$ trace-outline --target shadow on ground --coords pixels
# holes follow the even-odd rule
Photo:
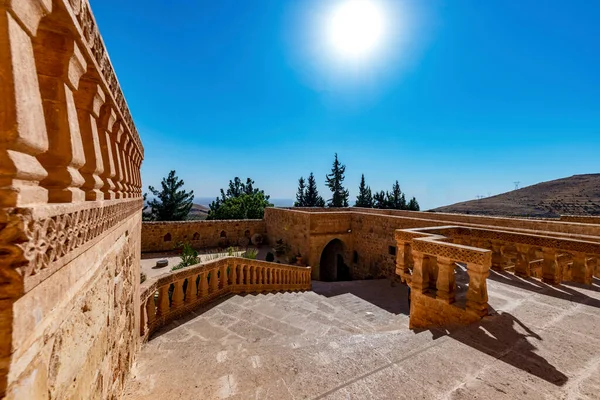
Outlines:
[[[374,305],[391,313],[409,315],[408,289],[405,284],[396,283],[386,279],[379,279],[370,281],[348,281],[330,282],[312,281],[312,288],[313,292],[326,297],[332,297],[345,294],[351,294],[360,298]],[[370,282],[366,286],[364,282]]]

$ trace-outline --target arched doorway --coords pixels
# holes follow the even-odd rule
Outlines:
[[[350,270],[344,261],[344,245],[342,241],[338,239],[334,239],[325,246],[322,252],[320,260],[320,279],[323,281],[330,281],[351,280],[351,275]]]

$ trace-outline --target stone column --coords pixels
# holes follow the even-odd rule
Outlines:
[[[197,293],[196,276],[198,275],[194,275],[187,278],[187,283],[185,295],[185,302],[189,304],[194,302],[197,298]]]
[[[79,80],[86,71],[87,63],[75,40],[67,34],[46,29],[40,29],[34,41],[34,47],[39,81],[49,142],[49,151],[39,155],[38,159],[47,171],[48,175],[41,183],[48,191],[49,202],[59,203],[64,202],[77,202],[85,200],[85,193],[80,187],[84,184],[84,179],[79,171],[85,163],[85,157],[74,97],[74,93],[78,90]]]
[[[488,312],[487,278],[489,274],[490,267],[488,266],[470,263],[467,263],[467,272],[469,276],[469,285],[466,297],[466,309],[480,316],[485,316]]]
[[[175,282],[174,283],[174,289],[172,294],[171,307],[174,310],[180,307],[184,304],[184,297],[183,286],[184,280],[180,280]]]
[[[530,264],[530,258],[529,254],[530,252],[530,248],[528,245],[518,244],[516,245],[517,251],[517,258],[515,266],[515,275],[525,278],[531,276],[529,262]]]
[[[437,285],[437,293],[436,298],[450,304],[450,303],[454,303],[456,294],[455,265],[454,260],[444,257],[437,256],[437,266],[438,270],[436,287]]]
[[[542,281],[547,284],[556,285],[560,284],[562,280],[562,270],[557,265],[556,257],[556,253],[555,249],[549,248],[543,248]]]
[[[102,191],[105,199],[110,200],[117,198],[114,189],[116,189],[112,179],[116,174],[116,170],[114,158],[114,153],[111,133],[116,120],[116,114],[110,105],[105,104],[101,109],[98,127],[99,133],[99,140],[103,161],[104,169],[100,176],[103,181]]]
[[[100,110],[105,100],[105,96],[99,85],[95,82],[86,79],[82,79],[75,97],[79,123],[83,143],[86,162],[80,171],[85,181],[82,187],[85,193],[85,199],[91,201],[100,200],[104,200],[104,194],[101,190],[104,183],[100,176],[104,171],[104,166],[100,141],[100,136],[98,132],[98,121],[100,114]]]
[[[497,241],[492,241],[490,247],[482,247],[485,248],[491,248],[492,252],[492,270],[502,271],[505,269],[506,261],[502,253],[503,247],[502,243]]]
[[[47,202],[48,198],[47,190],[38,184],[47,176],[47,172],[36,157],[48,151],[49,145],[32,41],[42,17],[51,11],[52,5],[50,1],[36,0],[22,0],[14,2],[0,2],[0,88],[1,98],[0,106],[0,207],[17,207]]]
[[[123,197],[128,198],[132,197],[131,192],[131,185],[130,178],[131,180],[130,167],[130,160],[129,153],[131,142],[128,134],[124,134],[122,137],[122,143],[121,150],[123,174],[123,178],[122,182],[123,186]]]

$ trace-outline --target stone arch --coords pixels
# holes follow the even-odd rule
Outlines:
[[[172,238],[170,233],[168,233],[164,235],[163,240],[165,242],[169,242],[173,239]]]
[[[351,280],[351,273],[350,269],[346,263],[344,257],[346,246],[340,239],[335,238],[328,243],[323,249],[321,253],[319,271],[320,279],[324,281],[328,281]]]
[[[220,233],[220,238],[227,238],[227,234],[223,229]]]

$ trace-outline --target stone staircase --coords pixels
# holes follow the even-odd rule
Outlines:
[[[402,287],[393,288],[387,281],[357,281],[350,283],[335,282],[324,287],[312,286],[327,296],[313,292],[264,294],[230,297],[173,324],[157,334],[141,349],[125,392],[124,399],[178,398],[183,399],[344,399],[533,398],[592,398],[600,387],[600,357],[589,350],[600,345],[595,331],[600,325],[597,308],[551,297],[494,282],[490,282],[491,302],[497,304],[497,314],[487,318],[480,324],[449,332],[430,330],[419,332],[408,330],[408,316],[389,312],[385,308],[389,305],[366,300],[352,293],[355,285],[361,288],[362,297],[373,299],[363,293],[370,292],[393,301],[406,301]],[[569,328],[559,323],[560,316],[579,315],[589,324],[584,336],[569,334]],[[599,292],[588,291],[585,296],[593,295],[600,299]]]

